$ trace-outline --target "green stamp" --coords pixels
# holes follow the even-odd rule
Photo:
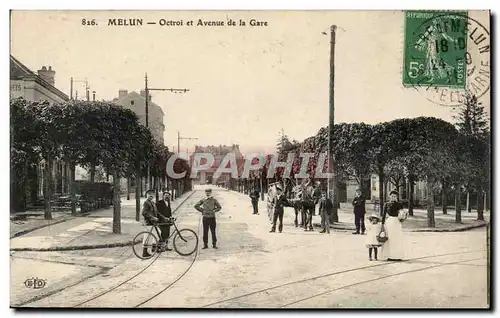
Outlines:
[[[431,11],[406,11],[405,16],[405,47],[403,85],[418,85],[423,86],[427,85],[459,88],[466,89],[466,66],[465,57],[467,50],[467,12]]]
[[[475,19],[469,16],[468,11],[405,11],[404,46],[404,60],[402,80],[405,87],[412,86],[430,101],[439,105],[455,107],[465,101],[465,96],[471,94],[478,98],[486,94],[490,87],[490,44],[489,29]]]

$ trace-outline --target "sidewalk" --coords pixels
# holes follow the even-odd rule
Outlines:
[[[112,234],[113,207],[92,212],[90,215],[82,217],[76,217],[57,223],[53,222],[50,226],[35,230],[27,234],[10,239],[10,251],[52,251],[75,250],[124,246],[131,245],[134,237],[141,231],[145,229],[141,222],[135,221],[135,199],[131,200],[122,200],[121,207],[121,234]],[[178,206],[181,204],[195,192],[191,191],[184,194],[171,203],[174,216]],[[146,199],[141,197],[141,206]]]
[[[403,224],[403,230],[411,232],[458,232],[486,226],[490,219],[490,211],[484,213],[485,221],[477,221],[477,210],[470,213],[466,211],[462,211],[462,223],[455,223],[455,209],[448,209],[448,214],[444,215],[439,207],[434,210],[435,215],[436,227],[432,228],[427,227],[427,211],[422,209],[414,209],[414,215],[409,217]],[[355,231],[354,216],[350,203],[341,203],[340,209],[338,210],[339,222],[330,225],[331,229],[342,231]],[[284,223],[289,222],[293,223],[295,216],[292,208],[285,208]],[[267,215],[267,194],[264,201],[259,200],[259,213]],[[316,214],[313,218],[313,225],[317,228],[321,228],[321,219],[318,212],[318,206],[316,206]],[[372,206],[367,205],[367,211],[366,215],[368,216],[374,212],[378,214],[378,211],[373,210]],[[248,198],[250,205],[250,200],[248,195],[234,191],[230,191],[239,194]],[[299,223],[301,218],[299,213],[298,219]]]

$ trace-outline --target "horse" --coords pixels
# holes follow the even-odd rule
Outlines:
[[[298,214],[300,210],[301,216],[301,226],[306,230],[313,231],[312,222],[312,217],[315,213],[315,208],[317,201],[319,193],[318,191],[319,189],[308,182],[307,184],[297,185],[299,186],[294,187],[293,192],[295,196],[295,203],[294,205],[296,218],[295,219],[295,226],[298,227]]]

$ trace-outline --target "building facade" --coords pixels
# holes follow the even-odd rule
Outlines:
[[[206,163],[204,162],[195,162],[195,153],[208,153],[212,154],[214,158],[214,162],[210,168],[198,172],[198,175],[195,181],[200,184],[212,184],[219,183],[221,184],[227,182],[231,179],[231,173],[222,173],[217,180],[214,180],[214,175],[217,170],[222,162],[225,156],[229,153],[234,153],[235,155],[236,163],[238,167],[238,175],[241,175],[242,170],[244,163],[244,157],[241,153],[239,149],[239,145],[235,144],[229,146],[224,145],[214,146],[195,146],[195,151],[190,157],[190,162],[192,167],[200,166]],[[225,168],[229,168],[228,166]]]
[[[145,90],[141,90],[140,93],[133,91],[129,93],[128,90],[120,89],[117,98],[113,99],[113,103],[117,104],[125,108],[133,111],[139,118],[139,120],[142,125],[146,125],[146,94]],[[148,126],[154,138],[163,145],[164,143],[164,137],[165,127],[163,122],[164,118],[164,113],[160,106],[156,105],[152,100],[152,97],[149,93],[148,112]]]
[[[47,101],[51,103],[58,103],[68,101],[70,97],[55,87],[55,70],[50,66],[44,66],[35,73],[17,59],[11,55],[10,58],[10,97],[13,98],[23,97],[26,101]],[[70,170],[68,165],[61,161],[56,161],[53,165],[52,175],[53,185],[53,191],[55,195],[63,195],[69,193],[69,184]],[[43,194],[43,177],[44,161],[37,165],[36,171],[30,173],[34,178],[30,179],[26,190],[32,194],[28,196],[28,203],[34,203],[36,196],[41,197]],[[77,167],[77,172],[81,172],[82,168]]]

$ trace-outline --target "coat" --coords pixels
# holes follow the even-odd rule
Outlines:
[[[171,207],[170,202],[169,200],[165,201],[166,200],[161,200],[156,203],[157,210],[159,214],[167,218],[170,218],[172,215],[172,211]]]
[[[156,205],[151,201],[150,200],[146,200],[143,205],[142,214],[144,218],[147,225],[152,225],[153,223],[153,218],[158,218],[158,211]]]
[[[362,196],[358,196],[353,199],[352,203],[354,207],[354,213],[364,215],[366,212],[365,205],[366,199]]]
[[[285,206],[289,207],[293,207],[293,206],[286,197],[282,194],[281,196],[273,198],[273,200],[272,202],[274,206],[274,212],[277,213],[284,213],[284,208]]]
[[[258,201],[259,197],[260,196],[259,191],[255,190],[251,192],[250,197],[252,201]]]
[[[319,204],[319,209],[320,213],[324,210],[326,210],[326,214],[329,215],[331,215],[333,208],[333,204],[331,200],[332,199],[326,198],[324,199],[320,199]]]
[[[219,212],[222,208],[219,203],[215,198],[211,197],[208,197],[201,200],[195,205],[195,209],[202,213],[203,217],[215,217],[215,212]]]

